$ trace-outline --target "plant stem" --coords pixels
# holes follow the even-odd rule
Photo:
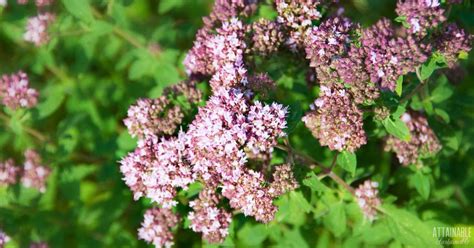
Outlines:
[[[416,74],[418,79],[420,82],[413,91],[400,100],[400,103],[403,103],[409,100],[416,94],[426,85],[427,85],[428,79],[424,80],[421,79],[420,68],[419,66],[416,70]]]
[[[27,127],[23,127],[25,126],[21,127],[29,134],[32,136],[33,136],[41,142],[43,142],[47,140],[47,138],[38,131],[34,129]],[[6,123],[10,122],[10,118],[2,113],[0,113],[0,119],[1,119]]]
[[[146,48],[146,45],[142,44],[142,42],[133,36],[131,35],[126,31],[117,26],[116,25],[113,29],[113,32],[117,37],[121,38],[129,43],[133,46],[137,48]],[[98,18],[101,19],[103,19],[104,18],[102,14],[97,10],[94,8],[92,8],[93,15]]]
[[[330,167],[325,166],[321,163],[308,156],[304,154],[291,149],[289,146],[277,144],[276,147],[279,149],[286,151],[297,159],[301,160],[303,162],[312,170],[315,166],[320,168],[323,172],[324,178],[325,176],[329,176],[332,179],[337,183],[341,185],[348,191],[353,195],[355,196],[355,190],[341,178],[331,170],[336,163],[338,154],[333,158],[333,161]]]

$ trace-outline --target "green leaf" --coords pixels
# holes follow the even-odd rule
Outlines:
[[[429,61],[421,66],[420,74],[420,78],[421,80],[425,80],[429,78],[433,73],[435,70],[446,66],[446,61],[443,55],[439,54],[440,53],[437,53],[433,54]]]
[[[352,177],[354,177],[357,165],[357,159],[356,154],[351,152],[346,151],[342,151],[337,158],[337,163],[340,167],[349,172],[350,172]]]
[[[430,191],[430,187],[429,176],[425,174],[424,175],[421,171],[417,171],[413,176],[413,182],[418,193],[426,200],[429,198]]]
[[[465,51],[461,51],[458,56],[458,58],[463,60],[467,60],[469,56],[468,56],[469,54]]]
[[[93,21],[94,20],[91,9],[89,5],[89,1],[85,0],[79,0],[81,1],[75,0],[62,0],[62,2],[68,12],[72,14],[75,17],[85,22],[89,23]]]
[[[45,100],[40,102],[37,107],[38,113],[38,119],[42,119],[49,116],[55,112],[61,105],[65,98],[65,95],[64,88],[60,86],[54,86],[46,88],[50,90],[44,90],[45,96]]]
[[[270,20],[274,20],[278,15],[278,14],[275,10],[275,9],[268,5],[261,5],[259,9],[259,16],[266,19]]]
[[[447,84],[445,80],[444,83],[442,83],[438,84],[436,88],[435,87],[431,93],[430,98],[434,103],[440,103],[451,97],[453,95],[453,91],[448,83]]]
[[[400,139],[405,141],[409,141],[411,138],[410,132],[408,128],[404,122],[398,118],[394,121],[390,118],[392,117],[387,117],[386,119],[382,120],[382,123],[387,131],[387,132],[396,137]]]
[[[326,191],[330,189],[329,188],[321,182],[315,174],[314,172],[310,172],[308,177],[303,180],[303,184],[311,188],[312,191],[317,193],[320,195]]]
[[[400,96],[402,95],[403,88],[402,90],[403,84],[403,75],[401,75],[398,79],[397,78],[395,91],[399,97]]]
[[[290,201],[296,204],[297,207],[304,212],[309,213],[313,208],[305,198],[301,192],[297,191],[291,191],[290,194]]]
[[[163,14],[175,8],[183,6],[185,2],[184,0],[160,0],[159,5],[159,14]]]
[[[334,205],[329,209],[329,213],[325,216],[323,220],[324,224],[336,237],[340,237],[346,230],[346,217],[344,205],[342,202],[341,202]]]
[[[401,23],[405,28],[409,29],[411,27],[409,23],[407,21],[407,17],[405,16],[399,16],[395,18],[395,21]]]
[[[415,247],[440,247],[435,238],[433,238],[432,232],[432,228],[426,224],[421,221],[417,216],[405,210],[396,208],[395,206],[386,204],[380,209],[385,213],[386,217],[385,219],[393,237],[400,242],[405,245]]]
[[[267,238],[268,234],[269,234],[268,229],[265,225],[261,224],[251,225],[253,224],[248,223],[237,233],[237,237],[247,245],[250,246],[255,246],[259,245]]]
[[[437,108],[435,109],[434,110],[435,114],[443,119],[444,122],[449,124],[450,122],[450,117],[448,113],[442,109]]]

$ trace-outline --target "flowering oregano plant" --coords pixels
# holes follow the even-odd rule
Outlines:
[[[399,24],[386,18],[381,19],[371,26],[364,27],[344,16],[344,9],[338,6],[338,1],[307,0],[303,1],[277,0],[269,5],[276,10],[276,19],[256,19],[252,17],[261,4],[257,1],[216,1],[209,16],[204,18],[204,26],[197,32],[195,42],[183,62],[189,79],[155,99],[142,99],[130,108],[124,122],[132,136],[138,137],[138,148],[122,159],[120,169],[135,198],[148,197],[156,207],[147,211],[139,237],[159,247],[174,244],[169,228],[178,224],[178,219],[185,219],[192,230],[202,234],[203,239],[211,243],[223,243],[228,234],[234,213],[241,213],[263,223],[278,222],[275,218],[278,208],[275,204],[276,199],[287,193],[298,189],[299,184],[295,174],[303,165],[316,170],[320,178],[328,176],[350,193],[367,221],[374,221],[383,210],[378,188],[379,183],[368,178],[356,189],[333,171],[333,166],[338,165],[354,175],[357,151],[373,139],[380,139],[386,151],[395,153],[400,165],[415,165],[419,171],[424,166],[423,161],[441,150],[442,146],[436,134],[430,127],[425,112],[407,103],[420,91],[427,87],[435,67],[455,67],[458,59],[470,51],[471,36],[453,23],[448,23],[445,8],[451,8],[452,2],[414,0],[398,1],[395,10]],[[318,89],[317,97],[301,119],[289,119],[294,109],[265,97],[276,93],[275,83],[262,64],[269,58],[283,55],[294,56],[300,64],[308,64],[308,87]],[[320,144],[335,153],[331,167],[326,166],[293,148],[289,122],[302,122]],[[184,96],[198,111],[185,122],[183,107],[170,100],[170,92]],[[370,138],[364,127],[368,121],[385,127],[385,134]],[[178,198],[179,193],[200,184],[200,194],[190,201]],[[204,80],[210,85],[209,97],[205,100],[196,85]],[[276,149],[287,153],[285,164],[278,164],[272,159]],[[181,205],[188,205],[190,210],[187,216],[178,217],[173,209]],[[408,83],[418,85],[410,92],[403,90]],[[388,103],[388,98],[398,105],[395,109]],[[312,184],[307,177],[305,184]]]

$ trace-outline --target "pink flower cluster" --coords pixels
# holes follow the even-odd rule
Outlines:
[[[35,3],[37,7],[43,7],[51,5],[54,1],[55,0],[35,0]],[[18,4],[23,5],[28,4],[29,0],[17,0],[17,2]]]
[[[35,89],[29,88],[29,82],[27,74],[20,71],[19,73],[8,75],[3,75],[0,79],[0,98],[3,104],[8,107],[12,109],[23,108],[29,108],[34,107],[37,103],[38,93]]]
[[[303,121],[313,134],[314,136],[318,138],[321,145],[327,146],[332,150],[344,151],[342,150],[354,151],[358,148],[366,143],[366,136],[363,127],[363,122],[362,111],[358,109],[354,102],[353,103],[347,90],[343,88],[338,88],[334,86],[334,88],[329,88],[323,85],[321,88],[321,95],[311,106],[312,110],[307,115],[303,117]]]
[[[2,231],[4,230],[0,230],[0,247],[2,247],[3,248],[6,244],[7,243],[10,241],[10,237],[5,233]]]
[[[399,16],[405,17],[407,22],[410,26],[408,30],[411,33],[421,36],[425,36],[428,30],[437,26],[446,20],[446,18],[444,15],[444,9],[441,8],[439,0],[399,0],[397,4],[396,11]]]
[[[178,216],[168,209],[151,208],[147,210],[144,215],[144,219],[138,232],[139,238],[148,242],[152,244],[156,247],[171,247],[173,244],[173,235],[170,229],[177,225],[178,221]]]
[[[232,214],[224,209],[217,206],[222,198],[221,196],[216,193],[217,188],[215,185],[207,184],[204,189],[201,190],[197,199],[190,202],[188,205],[194,209],[189,213],[188,218],[191,222],[190,226],[193,231],[202,233],[204,239],[211,243],[218,243],[223,241],[228,234],[228,228],[232,220]]]
[[[48,243],[44,242],[45,241],[41,241],[39,242],[34,242],[30,244],[30,248],[49,248],[49,247]]]
[[[38,153],[30,149],[25,152],[25,161],[23,167],[21,168],[15,165],[13,160],[9,159],[3,162],[0,162],[0,186],[8,186],[14,184],[18,182],[18,177],[20,177],[20,182],[24,187],[35,188],[44,193],[46,189],[46,181],[51,171],[49,168],[41,165],[41,159]]]
[[[381,91],[394,91],[397,79],[423,64],[436,51],[455,57],[468,49],[468,37],[461,31],[450,28],[440,37],[425,31],[445,20],[441,16],[435,17],[440,8],[435,1],[399,1],[397,12],[405,14],[408,22],[419,22],[420,30],[414,25],[398,30],[385,18],[370,27],[362,28],[341,15],[343,11],[337,11],[337,16],[321,21],[329,5],[338,1],[306,0],[276,0],[277,21],[260,20],[249,25],[246,19],[255,9],[257,1],[247,0],[217,0],[209,16],[204,18],[204,27],[198,31],[193,45],[183,62],[191,81],[208,80],[212,91],[205,105],[200,107],[194,119],[190,121],[182,119],[186,114],[171,106],[166,96],[155,100],[140,100],[130,108],[125,123],[131,135],[139,138],[138,147],[122,159],[120,168],[125,182],[132,190],[135,199],[146,196],[161,207],[160,211],[168,211],[178,204],[176,196],[180,190],[186,190],[191,183],[201,183],[205,188],[188,204],[192,209],[188,216],[191,229],[202,234],[209,242],[222,242],[227,235],[232,215],[225,203],[232,208],[265,223],[272,220],[277,209],[273,204],[274,198],[298,187],[289,164],[276,166],[269,164],[273,149],[285,134],[287,109],[278,103],[267,104],[255,100],[274,86],[273,80],[258,68],[253,68],[251,59],[260,55],[266,56],[279,51],[284,42],[295,53],[304,53],[310,64],[312,82],[319,82],[320,94],[303,120],[314,136],[324,145],[333,150],[353,152],[366,143],[367,139],[363,126],[363,111],[360,105],[370,105],[379,98]],[[369,219],[375,216],[375,207],[379,205],[375,183],[367,182],[357,190],[359,203]],[[166,234],[149,235],[145,240],[162,246],[168,244],[170,228],[164,220],[147,222],[148,229],[167,230]],[[447,37],[464,37],[453,47],[449,47]],[[415,9],[428,12],[416,15]],[[157,242],[151,237],[163,237]],[[273,176],[269,173],[274,168]]]
[[[441,144],[433,131],[429,126],[427,119],[421,114],[413,111],[402,114],[401,119],[408,127],[412,138],[408,141],[404,141],[392,136],[391,136],[386,140],[385,150],[395,152],[400,163],[406,166],[412,164],[420,163],[420,159],[427,156],[436,154],[441,148]]]
[[[55,15],[48,13],[44,13],[34,17],[29,18],[27,24],[26,31],[24,34],[24,40],[33,43],[37,46],[45,45],[50,39],[48,32],[48,27],[55,19]]]
[[[364,215],[368,220],[373,221],[376,217],[377,211],[377,207],[381,206],[381,201],[378,195],[378,183],[373,181],[367,180],[358,187],[355,191],[356,199],[359,206],[361,208]]]

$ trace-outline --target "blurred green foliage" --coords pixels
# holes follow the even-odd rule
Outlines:
[[[14,158],[19,162],[25,148],[34,148],[40,151],[46,164],[54,169],[45,194],[18,186],[0,189],[0,227],[15,239],[8,247],[25,247],[32,241],[46,240],[52,247],[132,247],[145,246],[144,242],[137,240],[136,231],[140,224],[144,210],[151,205],[147,200],[133,201],[131,192],[122,181],[117,161],[136,146],[136,141],[130,137],[122,123],[129,105],[141,97],[158,97],[165,87],[185,78],[182,61],[202,23],[201,18],[209,13],[212,4],[211,0],[57,0],[50,10],[57,15],[51,33],[51,42],[39,48],[23,41],[22,37],[27,19],[38,11],[32,4],[21,6],[10,0],[7,8],[0,10],[0,73],[10,73],[22,70],[28,73],[32,86],[40,91],[39,105],[30,111],[5,112],[11,119],[0,124],[0,159]],[[275,202],[280,207],[275,220],[266,226],[240,214],[235,216],[225,246],[276,246],[280,247],[381,246],[401,247],[408,244],[417,247],[429,247],[432,226],[474,225],[474,126],[474,60],[472,55],[462,62],[461,71],[451,78],[440,75],[444,71],[427,68],[422,73],[436,74],[438,79],[430,86],[428,100],[415,98],[411,103],[413,109],[424,109],[429,114],[430,122],[443,144],[441,155],[431,160],[421,171],[411,167],[396,167],[392,155],[382,151],[380,138],[386,133],[384,127],[366,123],[370,142],[355,154],[342,153],[334,171],[350,183],[370,178],[381,183],[384,217],[372,225],[364,220],[357,205],[345,191],[328,179],[322,179],[302,167],[298,173],[302,188],[283,196]],[[320,147],[299,119],[318,93],[307,88],[305,78],[308,67],[297,58],[273,56],[256,62],[260,71],[267,71],[279,86],[274,96],[277,101],[290,106],[289,137],[294,148],[329,165],[334,154]],[[344,2],[346,15],[366,26],[385,16],[394,19],[395,0],[353,0]],[[451,17],[474,34],[474,8],[468,1],[452,9]],[[177,247],[198,247],[204,244],[199,235],[186,228],[179,228],[175,237]],[[390,133],[403,138],[408,134],[397,123],[398,117],[393,112],[393,119],[382,123]],[[259,17],[274,18],[276,14],[269,3],[257,11]],[[398,91],[405,94],[414,86],[406,83]],[[277,151],[273,161],[284,161],[284,153]]]

